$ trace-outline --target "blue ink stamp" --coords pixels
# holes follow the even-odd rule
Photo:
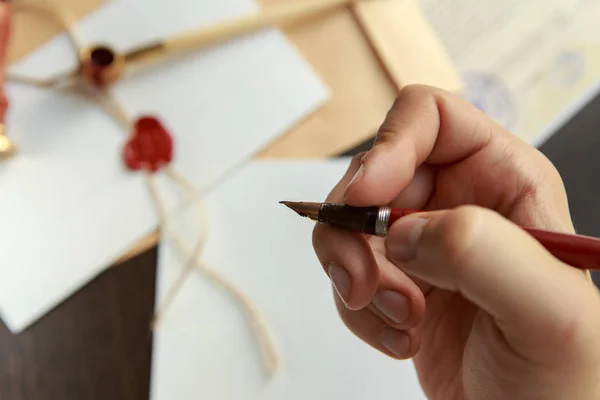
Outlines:
[[[566,89],[572,86],[578,82],[584,74],[586,69],[586,57],[582,52],[574,50],[568,50],[557,55],[549,67],[548,78],[550,84],[561,89]]]
[[[514,96],[502,79],[491,73],[480,71],[464,71],[462,75],[464,86],[462,97],[476,107],[493,119],[499,124],[508,130],[514,129],[518,121],[518,109],[517,102]]]

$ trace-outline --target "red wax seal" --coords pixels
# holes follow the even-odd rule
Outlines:
[[[123,155],[125,163],[130,170],[139,170],[145,168],[155,172],[161,167],[171,162],[173,155],[173,140],[169,133],[156,117],[145,116],[138,119],[134,127],[134,133],[125,145]]]

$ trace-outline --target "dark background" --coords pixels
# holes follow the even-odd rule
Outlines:
[[[0,400],[38,399],[85,400],[107,399],[148,400],[152,339],[149,327],[153,312],[155,276],[157,252],[155,248],[118,267],[110,269],[20,335],[14,336],[0,322]],[[600,95],[590,103],[540,148],[555,164],[563,177],[569,197],[572,216],[578,233],[600,237],[600,213],[594,205],[600,203],[600,134]],[[352,154],[370,147],[371,141],[346,154]],[[600,276],[595,275],[596,283],[600,282]]]

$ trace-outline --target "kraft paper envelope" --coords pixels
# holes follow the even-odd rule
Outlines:
[[[48,18],[46,14],[35,11],[19,11],[14,14],[12,28],[12,39],[8,59],[9,64],[13,64],[20,60],[63,31],[63,27],[55,21]],[[56,4],[62,9],[70,13],[76,19],[83,17],[103,4],[104,0],[50,0],[52,4]]]

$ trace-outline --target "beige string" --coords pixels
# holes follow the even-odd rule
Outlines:
[[[201,231],[192,249],[187,248],[182,237],[173,229],[168,209],[160,194],[153,175],[147,169],[144,174],[145,180],[159,218],[159,225],[161,232],[166,233],[186,260],[184,267],[168,290],[161,305],[158,306],[152,324],[152,330],[156,328],[193,269],[197,269],[228,292],[238,303],[253,329],[266,368],[270,374],[275,373],[280,363],[280,357],[272,335],[262,314],[246,294],[232,282],[201,261],[201,257],[206,241],[208,226],[208,218],[203,198],[192,183],[174,167],[168,166],[163,169],[166,174],[182,191],[186,192],[198,209]],[[50,4],[19,0],[16,4],[23,7],[47,12],[61,22],[66,29],[74,48],[78,51],[82,48],[83,42],[78,35],[73,25],[74,17]],[[107,92],[100,92],[95,90],[84,93],[90,97],[130,133],[133,123],[121,105]],[[8,78],[21,83],[43,88],[52,88],[62,77],[43,80],[12,74]],[[73,73],[66,76],[76,77]]]
[[[199,257],[205,242],[201,239],[197,241],[194,249],[191,253],[185,245],[183,240],[175,231],[171,230],[168,219],[162,221],[163,228],[168,231],[178,249],[181,253],[190,255],[184,268],[172,285],[164,299],[162,307],[159,307],[153,323],[156,325],[169,307],[185,281],[190,272],[196,267],[205,275],[231,294],[234,298],[243,308],[244,313],[254,329],[255,335],[259,345],[267,369],[273,374],[279,367],[280,361],[280,357],[276,348],[275,342],[263,316],[247,295],[230,281],[210,267],[199,260]],[[147,179],[148,185],[155,199],[160,199],[154,179]],[[198,208],[204,210],[205,208],[201,206],[202,202],[197,201]],[[164,210],[164,205],[159,206]]]
[[[6,75],[7,80],[17,83],[29,85],[47,89],[54,88],[60,88],[60,86],[67,87],[74,83],[77,77],[75,73],[62,74],[52,77],[46,79],[33,77],[25,76],[8,71]]]
[[[271,332],[262,314],[246,294],[238,288],[229,280],[199,260],[199,254],[191,259],[198,261],[197,265],[204,274],[231,294],[244,308],[247,319],[253,325],[256,336],[269,369],[273,372],[278,369],[280,362],[280,357],[276,349],[275,342]],[[202,207],[202,198],[191,182],[175,168],[168,167],[166,171],[173,181],[182,187],[191,189],[198,205],[200,210],[200,216],[203,212],[206,217],[201,217],[202,222],[210,220],[206,214],[206,207]],[[183,284],[183,277],[187,275],[193,268],[193,264],[189,263],[189,268],[184,269],[180,275],[179,281]],[[184,248],[182,239],[177,237],[177,245],[182,253],[187,254],[191,253]],[[205,237],[208,230],[208,224],[205,223],[200,226],[206,227],[199,237]],[[173,284],[170,292],[173,294],[179,290],[176,284]],[[165,297],[163,312],[169,306],[169,300]],[[160,315],[161,311],[158,311],[157,317]]]

